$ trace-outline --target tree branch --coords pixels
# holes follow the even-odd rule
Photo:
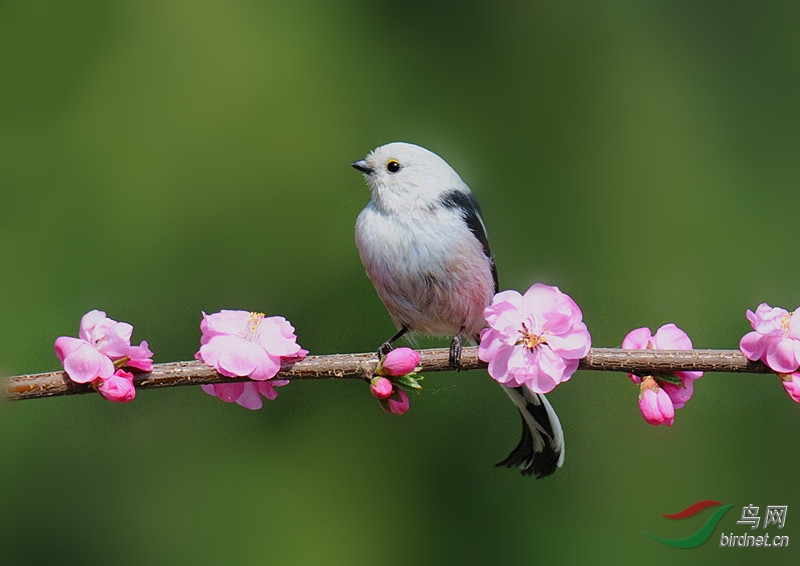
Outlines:
[[[626,350],[611,348],[595,348],[581,361],[580,369],[589,370],[626,372],[642,375],[679,371],[729,372],[738,373],[773,373],[764,363],[749,361],[739,350]],[[284,364],[276,379],[364,379],[373,376],[378,357],[373,353],[352,354],[311,355],[302,360]],[[246,378],[233,379],[219,375],[216,371],[199,361],[182,361],[155,365],[151,372],[135,374],[134,385],[140,389],[246,381]],[[89,393],[95,391],[87,384],[77,384],[68,379],[63,371],[16,376],[4,379],[4,396],[10,400],[16,400]],[[420,351],[422,374],[449,370],[449,349],[429,349]],[[462,370],[486,369],[486,364],[477,358],[477,347],[467,347],[462,352]]]

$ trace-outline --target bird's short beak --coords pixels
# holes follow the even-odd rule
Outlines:
[[[367,164],[365,160],[360,160],[352,163],[351,166],[363,173],[367,175],[373,173],[373,169]]]

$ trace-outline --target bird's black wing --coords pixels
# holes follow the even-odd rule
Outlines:
[[[457,190],[453,190],[444,194],[441,200],[442,205],[446,207],[459,209],[468,227],[482,245],[486,257],[490,259],[492,273],[494,284],[494,292],[497,293],[499,289],[497,270],[489,245],[485,225],[483,221],[479,204],[472,194]]]

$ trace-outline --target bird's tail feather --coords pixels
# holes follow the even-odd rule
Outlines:
[[[523,386],[514,388],[504,387],[506,392],[518,408],[522,418],[523,427],[521,440],[504,461],[500,462],[496,466],[516,467],[520,466],[522,475],[534,475],[538,478],[550,475],[563,464],[565,452],[563,432],[557,414],[544,395],[534,393]]]

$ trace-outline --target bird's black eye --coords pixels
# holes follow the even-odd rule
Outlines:
[[[401,167],[399,162],[394,159],[392,159],[387,162],[386,166],[387,170],[391,173],[395,173],[399,171]]]

